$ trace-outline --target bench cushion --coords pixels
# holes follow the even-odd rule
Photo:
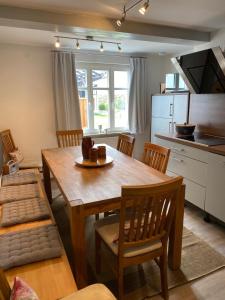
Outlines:
[[[1,226],[5,227],[6,226],[11,226],[17,224],[25,223],[27,222],[40,220],[49,218],[50,214],[47,206],[44,199],[36,198],[31,198],[33,199],[29,199],[8,203],[6,203],[2,205],[2,213]]]
[[[0,205],[4,203],[20,200],[28,199],[33,198],[39,197],[39,189],[37,184],[26,184],[28,185],[11,186],[1,187],[0,190]]]
[[[4,269],[4,270],[23,265],[29,264],[35,262],[58,257],[61,256],[62,252],[61,244],[56,226],[51,224],[52,225],[47,225],[22,231],[4,234],[0,236],[0,268]]]
[[[35,183],[37,182],[37,178],[35,173],[33,172],[21,172],[21,171],[19,172],[14,174],[4,175],[2,178],[2,186],[6,186],[21,185]]]
[[[60,300],[116,300],[116,299],[107,287],[106,287],[102,284],[93,284],[74,293],[69,296],[62,299]]]

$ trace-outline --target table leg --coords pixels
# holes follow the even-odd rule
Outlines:
[[[175,215],[170,234],[169,241],[168,262],[171,269],[174,270],[179,269],[181,265],[182,240],[183,228],[184,209],[185,189],[185,185],[183,184],[178,195]]]
[[[76,283],[79,289],[84,287],[87,286],[87,265],[86,254],[85,231],[85,218],[86,220],[84,213],[83,204],[81,200],[76,201],[73,201],[77,204],[73,206],[73,202],[72,202],[70,206],[70,219],[71,235],[73,250],[73,259],[76,282]],[[78,204],[78,201],[81,202]]]
[[[50,171],[48,165],[46,163],[44,156],[42,155],[43,172],[44,185],[47,196],[50,203],[52,202],[52,193],[51,186]]]

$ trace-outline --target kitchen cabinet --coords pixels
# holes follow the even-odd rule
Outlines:
[[[202,150],[191,147],[174,142],[169,141],[162,139],[156,137],[156,143],[160,145],[171,149],[171,153],[169,159],[167,171],[168,175],[177,176],[179,175],[184,177],[184,183],[186,186],[185,199],[203,210],[205,209],[206,187],[207,183],[208,161],[208,153]]]
[[[156,95],[152,96],[152,106],[151,129],[151,140],[154,144],[155,140],[155,133],[174,133],[175,129],[175,123],[183,123],[187,122],[188,114],[189,94],[170,94],[168,95]]]
[[[208,168],[207,179],[207,185],[206,196],[205,209],[208,213],[225,222],[225,157],[220,155],[210,153],[209,156]]]
[[[169,160],[167,174],[170,176],[176,176],[180,175],[184,177],[184,182],[186,186],[186,190],[185,199],[206,212],[224,222],[225,222],[225,156],[216,154],[189,146],[175,142],[162,139],[156,137],[156,143],[160,145],[171,149],[170,159]]]

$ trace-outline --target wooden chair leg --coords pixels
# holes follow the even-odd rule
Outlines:
[[[159,263],[160,269],[161,283],[162,295],[165,300],[168,300],[169,298],[168,286],[167,271],[167,253],[165,249],[164,252],[162,256],[160,258]]]
[[[96,269],[96,273],[100,273],[101,271],[101,238],[97,232],[95,232],[95,259]]]
[[[118,300],[123,300],[124,296],[124,284],[123,271],[123,267],[122,269],[119,265],[118,272]]]

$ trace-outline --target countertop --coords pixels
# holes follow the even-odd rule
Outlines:
[[[155,134],[156,137],[162,139],[167,140],[173,142],[177,142],[177,143],[185,145],[196,148],[201,149],[201,150],[217,154],[225,156],[225,144],[223,145],[213,146],[209,146],[186,140],[184,140],[177,138],[175,134]]]

